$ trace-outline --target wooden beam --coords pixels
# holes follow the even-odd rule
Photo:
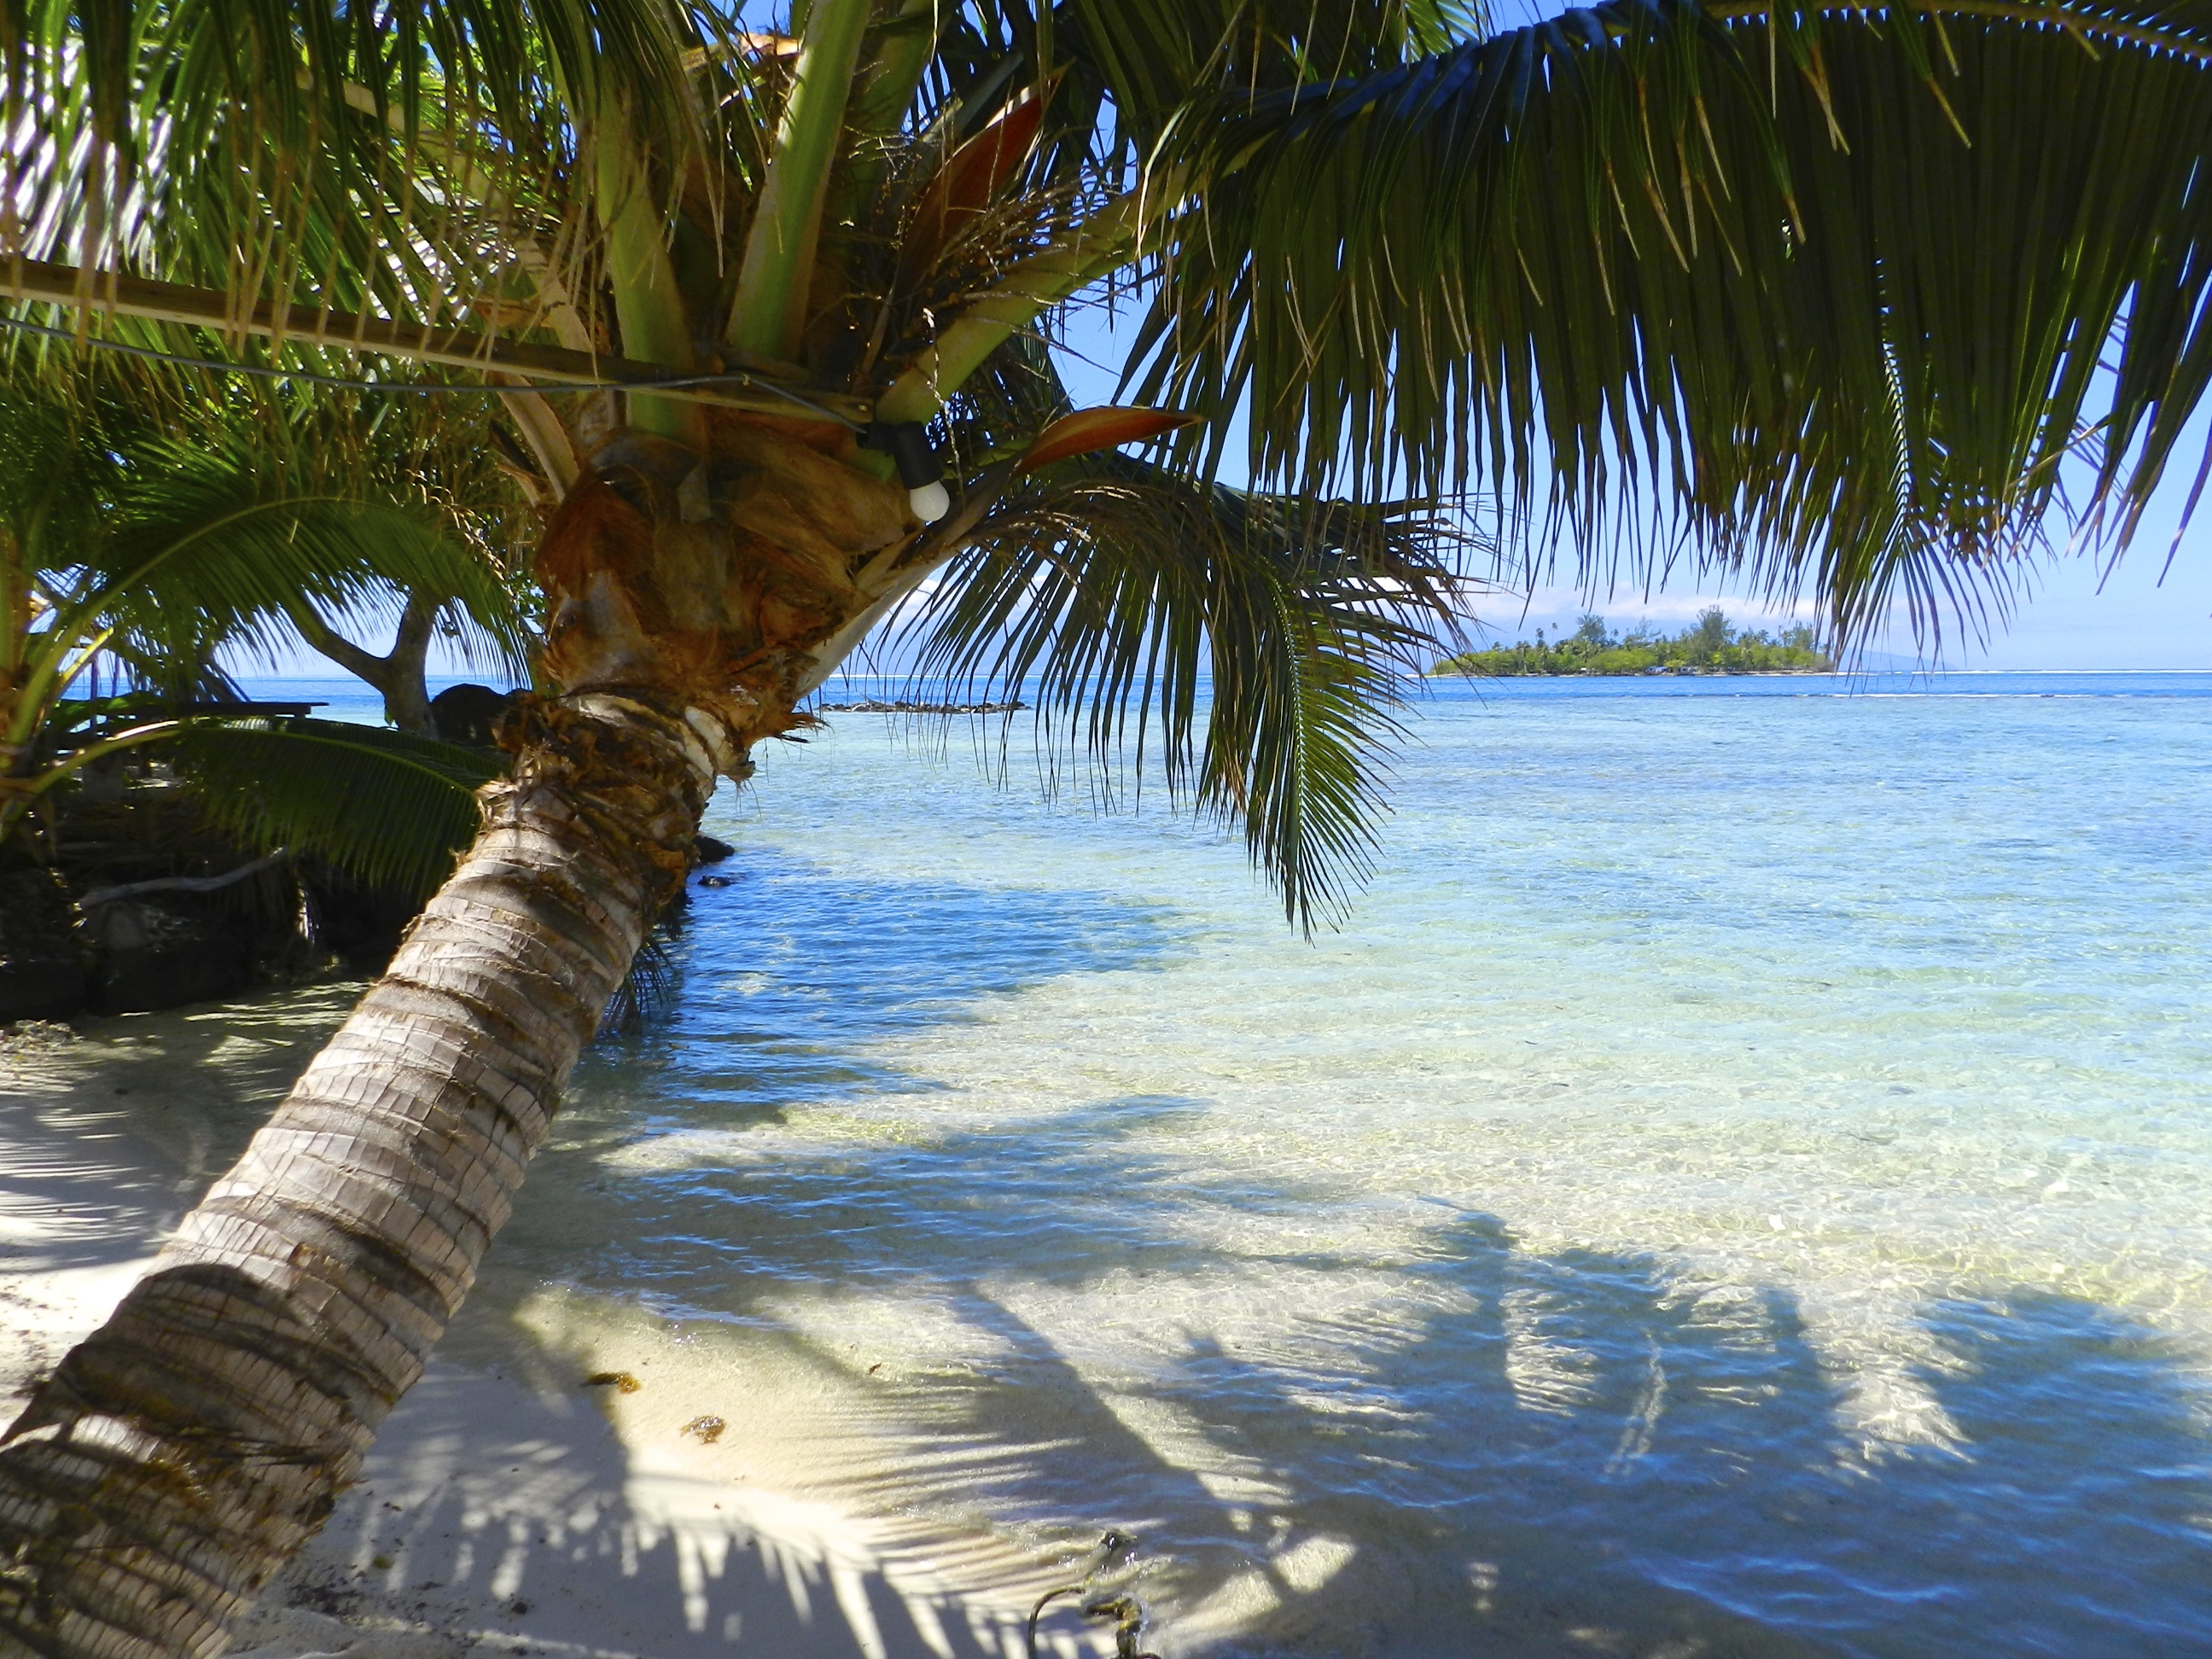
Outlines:
[[[613,389],[670,377],[663,366],[550,346],[513,341],[471,330],[446,329],[262,301],[245,310],[222,292],[33,260],[0,258],[0,297],[55,305],[104,315],[130,317],[284,339],[343,350],[373,352],[415,361],[526,378],[546,389]],[[809,404],[863,426],[874,417],[870,400],[797,383],[787,398],[763,388],[784,384],[782,376],[736,369],[743,382],[656,389],[653,395],[801,420],[821,419],[804,405]]]

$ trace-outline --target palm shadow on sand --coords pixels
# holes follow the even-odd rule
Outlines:
[[[901,1066],[892,1038],[985,1017],[994,1000],[1066,976],[1146,972],[1181,948],[1168,915],[1092,892],[1018,893],[827,882],[803,870],[760,874],[700,897],[676,1027],[604,1047],[584,1067],[564,1139],[545,1154],[448,1347],[453,1359],[504,1369],[503,1419],[486,1426],[483,1376],[441,1365],[394,1418],[361,1490],[275,1600],[414,1626],[379,1639],[396,1659],[516,1641],[547,1652],[1018,1655],[1018,1611],[1056,1546],[1072,1559],[1108,1525],[1144,1536],[1140,1589],[1164,1653],[1660,1655],[2212,1654],[2212,1458],[2200,1365],[2170,1339],[2096,1304],[2018,1289],[1919,1310],[1936,1355],[1912,1378],[1953,1429],[1948,1444],[1869,1449],[1787,1289],[1700,1278],[1658,1256],[1525,1250],[1494,1217],[1446,1209],[1396,1258],[1333,1248],[1254,1249],[1216,1224],[1325,1215],[1341,1192],[1175,1159],[1159,1151],[1203,1099],[1113,1099],[910,1142],[829,1145],[777,1135],[787,1108],[945,1087]],[[817,1427],[880,1455],[824,1465],[813,1501],[884,1522],[854,1542],[792,1510],[714,1509],[728,1488],[669,1473],[583,1402],[574,1356],[521,1338],[511,1324],[556,1255],[577,1295],[648,1313],[678,1338],[763,1355],[820,1396]],[[792,1314],[794,1298],[849,1296],[924,1312],[959,1354],[876,1352]],[[651,1170],[611,1169],[608,1156],[644,1134],[705,1125],[702,1150]],[[1259,1279],[1279,1287],[1264,1320],[1224,1321],[1212,1308]],[[1075,1653],[1079,1626],[1063,1611],[1046,1621],[1047,1651]],[[619,1072],[629,1104],[602,1113],[593,1091]],[[1012,1562],[1032,1575],[1011,1589],[986,1582]],[[773,1158],[720,1157],[763,1134]],[[741,1440],[749,1402],[720,1407]],[[1102,1346],[1085,1319],[1127,1327]]]
[[[763,1652],[1003,1654],[1012,1626],[973,1581],[920,1583],[908,1569],[981,1520],[1027,1548],[1060,1540],[1071,1555],[1108,1524],[1140,1533],[1148,1565],[1137,1580],[1165,1653],[1875,1655],[2203,1652],[2212,1625],[2212,1471],[2200,1383],[2167,1340],[2094,1304],[2035,1293],[1925,1310],[1948,1360],[1920,1378],[1958,1431],[1954,1445],[1864,1455],[1786,1291],[1691,1281],[1652,1258],[1528,1255],[1491,1220],[1462,1217],[1398,1274],[1422,1320],[1282,1315],[1279,1341],[1257,1355],[1193,1325],[1140,1376],[1079,1362],[1020,1309],[1058,1288],[1248,1270],[1250,1260],[1195,1261],[1174,1210],[1226,1197],[1183,1188],[1150,1211],[1124,1197],[1101,1226],[1036,1194],[1000,1220],[1049,1243],[1050,1275],[1007,1275],[959,1215],[927,1226],[933,1172],[909,1170],[904,1202],[926,1241],[895,1284],[863,1240],[839,1259],[757,1251],[720,1292],[663,1313],[689,1339],[773,1346],[837,1394],[824,1435],[900,1450],[896,1462],[823,1468],[822,1493],[860,1512],[923,1520],[848,1565],[848,1586],[832,1596],[836,1551],[759,1523],[654,1526],[624,1510],[623,1453],[599,1441],[592,1559],[621,1579],[632,1613],[659,1598],[658,1653],[688,1652],[676,1614],[710,1634],[732,1617],[759,1631],[763,1587],[816,1577]],[[785,1283],[853,1276],[991,1340],[988,1361],[939,1364],[908,1355],[874,1378],[836,1341],[781,1319]],[[501,1549],[525,1591],[574,1573],[577,1538],[509,1528]],[[848,1173],[789,1168],[750,1200],[816,1215],[850,1202]],[[571,1437],[532,1440],[533,1480],[575,1477]],[[458,1486],[452,1514],[380,1518],[377,1540],[460,1519]],[[1321,1256],[1297,1265],[1317,1273],[1373,1269]],[[1077,1622],[1062,1613],[1045,1629],[1073,1641]],[[1092,1171],[1060,1167],[1071,1190]]]

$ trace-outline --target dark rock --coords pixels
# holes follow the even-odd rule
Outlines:
[[[91,978],[76,932],[74,912],[66,886],[55,872],[26,863],[0,873],[0,1024],[32,1019],[64,1020],[86,1006]]]
[[[255,951],[254,928],[239,919],[191,914],[155,903],[122,901],[97,907],[87,927],[100,949],[92,1001],[101,1012],[110,1013],[151,1011],[234,996],[251,984]]]
[[[336,954],[349,970],[366,975],[380,975],[396,952],[403,933],[423,907],[423,901],[404,890],[372,887],[318,860],[301,860],[298,870],[313,935],[316,941]]]
[[[719,863],[732,857],[735,849],[732,845],[710,835],[700,834],[695,839],[693,862],[695,866]]]
[[[495,720],[506,707],[510,696],[481,684],[464,683],[448,688],[429,701],[429,714],[434,733],[440,740],[453,744],[485,749],[495,748],[493,729]]]
[[[25,961],[9,958],[0,961],[0,1025],[24,1020],[65,1020],[84,1009],[88,1000],[91,977],[82,962],[73,958],[58,961]]]

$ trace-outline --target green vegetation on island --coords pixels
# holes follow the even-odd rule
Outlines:
[[[1589,675],[1632,675],[1681,672],[1721,673],[1823,673],[1835,671],[1832,658],[1818,647],[1815,628],[1799,624],[1772,635],[1763,630],[1732,628],[1723,611],[1716,606],[1701,612],[1695,625],[1669,637],[1641,625],[1619,636],[1609,631],[1602,616],[1584,614],[1574,633],[1547,643],[1540,628],[1535,641],[1463,653],[1437,664],[1431,672],[1493,677]]]

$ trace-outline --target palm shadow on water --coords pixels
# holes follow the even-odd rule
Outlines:
[[[1175,1131],[1211,1109],[1200,1100],[1112,1099],[1012,1121],[869,1141],[781,1133],[787,1108],[947,1087],[900,1069],[890,1039],[984,1015],[989,1000],[1066,975],[1146,971],[1178,947],[1166,917],[1093,894],[894,890],[781,872],[691,924],[685,1008],[672,1033],[606,1048],[580,1073],[567,1140],[546,1154],[453,1346],[534,1375],[554,1416],[475,1448],[466,1413],[436,1384],[402,1408],[373,1491],[414,1483],[401,1510],[354,1504],[324,1560],[397,1560],[395,1582],[491,1580],[582,1640],[581,1585],[619,1582],[629,1650],[958,1656],[1019,1653],[1017,1619],[1037,1578],[990,1602],[988,1575],[1120,1525],[1146,1540],[1139,1586],[1168,1654],[2108,1655],[2212,1653],[2212,1464],[2200,1367],[2173,1341],[2096,1304],[2027,1289],[1920,1310],[1937,1355],[1913,1379],[1953,1429],[1948,1445],[1870,1444],[1787,1289],[1700,1276],[1656,1255],[1524,1250],[1495,1217],[1447,1208],[1396,1254],[1280,1241],[1347,1194],[1173,1156]],[[574,1391],[598,1346],[517,1343],[508,1322],[552,1278],[598,1306],[647,1310],[669,1339],[811,1397],[814,1498],[885,1522],[855,1551],[755,1507],[737,1516],[651,1510],[636,1486],[641,1433],[617,1445]],[[735,1385],[720,1410],[741,1443],[758,1405]],[[625,1164],[619,1154],[669,1135],[680,1156]],[[1074,1653],[1075,1622],[1047,1620],[1048,1651]],[[961,1577],[958,1539],[994,1535]]]
[[[1067,975],[1152,969],[1183,951],[1170,909],[1078,890],[979,889],[948,883],[923,886],[831,878],[810,866],[789,864],[714,878],[730,885],[690,890],[675,957],[672,1018],[640,1034],[602,1047],[580,1070],[580,1087],[614,1069],[652,1068],[679,1076],[684,1094],[669,1108],[687,1115],[705,1106],[763,1115],[813,1100],[874,1091],[909,1092],[933,1084],[883,1063],[871,1050],[888,1038],[979,1018],[981,1004]]]

